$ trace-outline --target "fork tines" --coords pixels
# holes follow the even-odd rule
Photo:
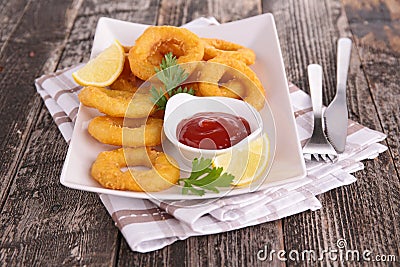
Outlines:
[[[308,141],[304,147],[303,150],[304,157],[309,160],[312,160],[313,157],[318,161],[322,160],[326,162],[335,162],[337,159],[337,152],[329,142],[326,137],[323,128],[322,99],[322,67],[317,64],[312,64],[308,66],[308,74],[314,118],[314,126],[311,138]]]
[[[305,145],[303,149],[303,154],[306,160],[310,160],[314,159],[318,161],[322,160],[325,162],[336,162],[338,156],[336,151],[332,145],[330,144],[325,135],[322,128],[323,123],[319,123],[318,118],[314,122],[314,129],[311,137]]]
[[[333,163],[337,161],[337,155],[329,154],[322,154],[314,153],[312,154],[308,153],[304,153],[303,155],[306,160],[311,161],[313,159],[317,160],[315,161],[320,161],[321,159],[325,162],[331,162]]]

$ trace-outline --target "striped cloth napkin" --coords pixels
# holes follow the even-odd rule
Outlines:
[[[132,250],[142,252],[157,250],[178,240],[182,240],[192,236],[219,233],[275,220],[308,210],[318,210],[322,205],[315,196],[335,188],[355,182],[355,177],[351,173],[364,168],[361,160],[374,158],[388,147],[378,143],[386,137],[383,133],[372,130],[353,121],[349,121],[347,142],[345,151],[336,163],[307,162],[307,176],[300,180],[253,193],[216,199],[164,201],[155,199],[151,200],[127,198],[110,195],[100,194],[101,199],[107,210],[122,233]],[[79,105],[77,94],[81,88],[73,80],[70,74],[83,65],[73,67],[45,75],[35,80],[36,88],[66,141],[70,142]],[[290,96],[296,120],[299,138],[303,146],[311,135],[312,127],[312,110],[310,97],[293,84],[289,84]],[[202,18],[190,23],[204,26],[218,23],[212,18]]]

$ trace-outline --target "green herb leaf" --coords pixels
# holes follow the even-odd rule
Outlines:
[[[170,52],[166,54],[162,60],[161,65],[160,63],[160,68],[155,67],[156,72],[158,72],[162,70],[164,70],[172,66],[173,66],[177,65],[177,61],[176,57],[171,53],[173,52]]]
[[[219,167],[213,167],[211,159],[207,159],[201,158],[199,159],[195,158],[192,162],[192,170],[191,175],[187,178],[183,178],[178,181],[183,183],[182,194],[187,194],[190,192],[193,194],[202,196],[205,194],[205,190],[211,191],[216,193],[220,193],[217,187],[229,187],[235,176],[227,173],[222,173],[223,168]]]
[[[152,101],[157,107],[157,110],[162,109],[164,109],[160,107],[165,107],[168,100],[164,94],[164,90],[160,88],[159,90],[153,86],[150,91],[151,95]]]
[[[192,175],[194,171],[195,172],[199,172],[211,166],[212,166],[212,160],[210,159],[201,158],[199,159],[195,158],[192,163]]]
[[[175,56],[170,52],[165,55],[161,63],[159,68],[155,68],[156,73],[156,77],[163,83],[164,87],[157,90],[154,86],[151,90],[150,89],[152,102],[157,106],[157,110],[165,109],[168,99],[174,95],[181,93],[186,93],[194,95],[195,91],[191,88],[182,88],[180,85],[188,78],[189,74],[182,68],[177,64],[177,60]]]

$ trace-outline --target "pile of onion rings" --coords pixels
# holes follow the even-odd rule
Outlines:
[[[115,81],[107,87],[100,87],[88,86],[82,89],[79,95],[80,102],[86,106],[96,109],[105,115],[92,119],[88,125],[88,132],[97,141],[109,145],[120,146],[117,149],[100,153],[91,168],[91,175],[98,183],[107,188],[119,190],[142,191],[150,192],[164,190],[177,183],[180,176],[179,168],[175,160],[164,153],[155,149],[162,141],[163,112],[157,110],[150,97],[149,89],[144,86],[146,81],[156,74],[156,70],[167,53],[171,53],[176,57],[178,64],[197,62],[184,68],[189,75],[185,86],[190,86],[198,96],[220,96],[241,99],[254,106],[257,110],[261,110],[265,103],[265,92],[261,82],[249,66],[255,63],[256,56],[253,50],[238,44],[219,39],[201,38],[187,29],[168,26],[151,26],[145,30],[132,46],[124,47],[125,55],[125,61],[123,71]],[[145,171],[136,169],[120,170],[124,167],[144,166],[150,169]]]

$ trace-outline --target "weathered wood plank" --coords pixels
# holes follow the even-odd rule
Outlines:
[[[2,160],[0,164],[0,176],[4,178],[0,186],[1,197],[0,202],[2,206],[7,195],[7,190],[12,179],[21,154],[22,153],[34,121],[38,114],[38,110],[42,105],[41,101],[32,85],[34,78],[38,76],[45,63],[50,56],[52,51],[64,40],[65,36],[66,26],[65,22],[55,17],[49,17],[47,21],[38,19],[41,13],[40,11],[48,12],[49,7],[47,3],[37,2],[33,5],[29,6],[23,18],[4,49],[0,59],[0,65],[3,66],[3,70],[0,74],[0,86],[6,93],[0,95],[0,124],[2,127],[0,130],[0,138],[1,142],[0,155],[2,155]],[[65,11],[72,1],[65,2],[54,4],[54,14],[61,11],[60,17],[64,17]],[[71,18],[65,17],[66,21]],[[14,150],[14,154],[9,152]],[[42,29],[48,29],[47,32]]]
[[[29,143],[19,150],[24,153],[23,158],[17,162],[16,174],[8,174],[9,178],[14,178],[7,198],[2,213],[2,232],[7,233],[3,236],[0,252],[1,262],[13,264],[18,263],[59,266],[63,264],[72,265],[102,265],[109,266],[116,262],[119,238],[119,233],[112,220],[104,208],[96,194],[67,189],[59,184],[59,177],[67,149],[66,144],[45,108],[39,109],[43,106],[37,96],[35,117],[30,119],[36,124],[28,131]],[[59,67],[63,67],[70,63],[75,64],[88,57],[96,24],[99,17],[108,16],[121,19],[132,18],[144,19],[151,12],[156,13],[157,2],[153,1],[153,8],[147,12],[141,8],[150,8],[150,5],[143,5],[139,8],[129,8],[132,2],[128,1],[110,4],[109,1],[88,1],[82,4],[80,0],[77,7],[74,3],[66,3],[59,5],[46,2],[51,9],[51,17],[72,27],[70,20],[74,21],[78,12],[78,19],[81,23],[75,24],[68,43],[63,40],[69,33],[69,29],[63,28],[54,22],[55,32],[51,32],[52,20],[43,21],[40,30],[53,37],[60,36],[60,41],[57,47],[46,48],[57,55],[47,55],[42,59],[49,60],[36,70],[31,72],[32,78],[25,78],[31,89],[34,77],[38,75],[43,65],[44,71],[53,71],[57,65],[62,51],[64,51]],[[35,18],[40,12],[49,12],[39,3],[35,3],[34,9],[26,11],[27,20],[31,17]],[[73,47],[72,43],[81,43],[86,50]],[[65,13],[75,15],[68,19],[62,20]],[[70,4],[76,9],[67,9]],[[39,35],[37,42],[39,46],[41,40]],[[25,28],[21,28],[22,33],[27,32]],[[80,37],[85,36],[90,36],[84,40]],[[28,20],[25,25],[33,24]],[[10,39],[22,39],[17,36]],[[36,48],[30,45],[29,49]],[[74,49],[76,53],[70,52]]]
[[[23,19],[18,20],[18,25],[12,33],[7,33],[5,36],[10,39],[2,48],[3,53],[0,57],[0,83],[1,87],[6,93],[0,96],[1,107],[0,112],[0,122],[2,126],[0,133],[2,145],[0,150],[2,157],[0,173],[1,177],[4,177],[0,186],[0,208],[2,208],[9,191],[11,184],[21,157],[23,153],[33,125],[38,115],[38,110],[42,107],[42,103],[35,90],[32,84],[35,77],[39,75],[40,71],[45,68],[49,59],[57,55],[57,53],[51,53],[62,43],[65,38],[64,34],[68,31],[74,17],[73,14],[68,13],[64,16],[69,7],[73,7],[77,3],[69,1],[54,7],[62,10],[59,18],[51,17],[46,21],[37,18],[41,15],[40,11],[46,12],[49,7],[43,8],[42,5],[46,5],[39,1],[33,5],[27,5],[24,12],[25,15]],[[4,11],[15,11],[16,17],[19,13],[14,8],[18,8],[21,3],[17,0],[14,7],[9,9],[7,4]],[[46,23],[52,24],[52,28],[48,28],[47,32],[42,31],[45,29]],[[65,21],[58,19],[64,17]]]
[[[22,262],[29,265],[35,262],[37,256],[48,251],[56,253],[48,248],[38,253],[41,246],[48,246],[54,235],[50,228],[45,228],[52,220],[43,221],[36,216],[42,211],[43,203],[49,204],[46,198],[51,196],[40,194],[35,190],[27,190],[42,186],[42,192],[52,187],[46,187],[48,177],[42,173],[35,174],[45,180],[41,184],[37,183],[32,175],[37,169],[17,177],[15,175],[21,165],[21,160],[42,104],[33,87],[33,80],[38,75],[53,51],[64,39],[68,23],[73,17],[65,16],[65,12],[73,1],[36,1],[34,5],[29,5],[15,30],[10,36],[9,40],[4,48],[0,61],[4,69],[0,77],[0,84],[6,93],[1,95],[1,106],[0,113],[2,129],[0,133],[2,142],[1,150],[2,160],[0,174],[3,179],[1,185],[1,226],[2,237],[0,253],[0,261],[5,264],[14,265]],[[38,229],[42,230],[47,239],[43,237],[43,245],[38,242]],[[52,13],[46,20],[39,19],[41,12]],[[47,257],[42,257],[43,262],[47,262]],[[52,165],[47,164],[47,168],[52,168]]]
[[[103,265],[108,266],[116,260],[116,253],[118,232],[96,194],[73,190],[60,186],[59,177],[64,160],[67,147],[55,124],[46,110],[42,110],[34,129],[6,203],[2,213],[2,221],[8,219],[3,223],[6,234],[3,238],[1,254],[5,256],[12,252],[10,260],[25,262],[28,266],[32,263],[57,266],[64,264],[72,265],[85,264]]]
[[[263,249],[266,244],[279,250],[283,248],[282,227],[280,221],[277,221],[235,231],[214,235],[197,237],[193,237],[183,241],[179,241],[161,250],[145,254],[129,252],[126,242],[122,242],[119,256],[118,265],[123,266],[136,266],[141,265],[154,266],[181,266],[185,265],[192,266],[259,266],[266,263],[257,260],[257,254],[258,250]],[[196,18],[202,16],[215,16],[219,21],[224,22],[248,17],[259,14],[261,10],[261,6],[259,1],[209,1],[205,2],[193,1],[162,1],[158,21],[158,25],[170,25],[179,26]],[[275,259],[271,264],[278,266],[283,264]]]
[[[399,199],[400,187],[391,156],[387,151],[377,159],[366,162],[365,171],[357,172],[356,176],[359,180],[354,184],[333,190],[319,197],[323,205],[322,209],[316,212],[307,212],[284,219],[284,231],[286,252],[294,249],[301,251],[308,249],[320,252],[324,249],[337,249],[336,241],[344,237],[348,244],[347,248],[360,250],[369,249],[375,254],[392,254],[399,255],[399,211],[400,203]],[[287,73],[288,79],[308,91],[306,68],[309,63],[320,63],[324,69],[324,103],[327,104],[332,98],[335,92],[336,74],[336,39],[343,36],[351,36],[346,16],[339,1],[263,1],[264,12],[272,11],[275,17]],[[348,86],[348,102],[350,118],[360,122],[369,127],[382,130],[375,106],[371,96],[369,84],[360,66],[364,69],[374,70],[373,66],[361,64],[355,44],[353,48]],[[332,263],[326,256],[324,260],[311,262],[303,261],[297,262],[289,261],[287,265],[300,266],[322,266]]]
[[[209,1],[181,1],[162,1],[159,13],[158,25],[170,25],[179,26],[199,17],[205,16],[203,17],[214,16],[219,22],[223,23],[240,19],[260,14],[261,12],[261,2],[252,0],[246,1],[231,1],[227,0]]]
[[[2,53],[3,47],[9,38],[16,28],[23,14],[29,3],[29,0],[18,0],[16,1],[1,1],[0,4],[0,56]]]
[[[363,70],[367,78],[371,93],[374,105],[378,107],[378,115],[384,131],[388,136],[387,140],[391,155],[395,164],[398,174],[400,169],[400,93],[400,77],[399,73],[400,57],[400,3],[397,1],[378,1],[366,0],[362,2],[344,0],[343,2],[349,22],[351,30],[358,48],[358,52],[363,66]]]

